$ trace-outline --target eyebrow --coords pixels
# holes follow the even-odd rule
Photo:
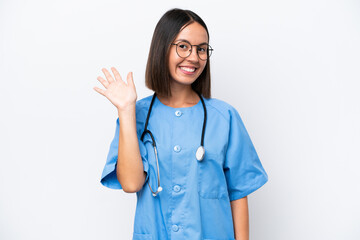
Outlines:
[[[186,42],[190,44],[191,44],[188,40],[184,39],[178,39],[174,41],[177,42],[182,42],[180,41]],[[198,45],[209,44],[206,42],[202,42],[204,43],[196,44]]]

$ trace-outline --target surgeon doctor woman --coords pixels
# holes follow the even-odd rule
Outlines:
[[[111,68],[112,73],[103,67],[104,77],[97,78],[105,89],[94,87],[95,91],[106,97],[118,110],[115,135],[111,143],[101,178],[101,184],[112,189],[123,189],[126,193],[137,193],[137,204],[133,232],[133,240],[198,240],[202,239],[213,240],[249,240],[249,220],[247,196],[268,182],[268,177],[260,161],[250,138],[237,110],[228,103],[211,97],[210,70],[210,58],[214,50],[209,43],[209,34],[206,24],[198,15],[189,10],[171,9],[164,14],[156,25],[151,44],[146,68],[145,85],[155,93],[138,101],[132,72],[128,73],[126,83],[115,68]]]

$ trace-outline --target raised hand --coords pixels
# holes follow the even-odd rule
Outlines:
[[[115,81],[114,79],[106,68],[103,68],[102,71],[105,74],[106,80],[99,76],[97,78],[100,82],[105,88],[105,90],[95,87],[93,89],[107,98],[119,111],[123,110],[127,110],[130,106],[135,106],[137,97],[136,89],[133,80],[133,75],[130,71],[127,76],[127,84],[123,81],[118,71],[113,67],[111,69],[115,77]]]

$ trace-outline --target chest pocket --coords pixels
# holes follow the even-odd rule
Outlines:
[[[222,165],[223,160],[221,155],[212,153],[206,152],[203,160],[197,162],[198,166],[198,192],[201,198],[206,198],[215,199],[224,198],[228,198],[227,184],[225,176]]]

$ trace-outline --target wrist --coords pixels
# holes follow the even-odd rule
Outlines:
[[[136,102],[129,104],[124,106],[118,107],[117,108],[118,113],[121,114],[124,112],[127,113],[125,112],[130,112],[135,110]]]
[[[118,115],[119,119],[128,118],[126,117],[133,116],[135,113],[135,108],[136,110],[135,105],[136,107],[135,103],[133,104],[131,104],[127,106],[121,108],[117,108],[118,112]]]

